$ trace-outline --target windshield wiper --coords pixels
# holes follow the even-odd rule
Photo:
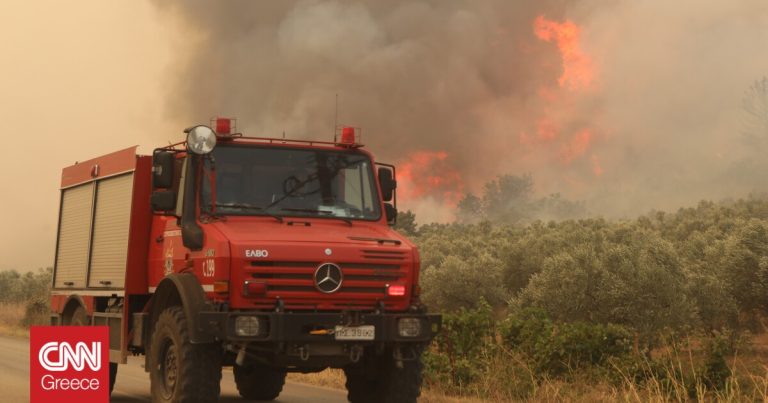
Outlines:
[[[314,213],[321,214],[325,217],[338,219],[343,221],[351,226],[354,224],[351,219],[345,217],[335,216],[332,211],[316,209],[304,208],[281,208],[282,211],[299,212]]]
[[[283,222],[283,218],[276,214],[268,212],[266,208],[249,204],[241,203],[216,203],[215,205],[217,208],[222,207],[227,208],[231,208],[248,210],[259,211],[266,215],[276,219],[277,221],[281,223]]]

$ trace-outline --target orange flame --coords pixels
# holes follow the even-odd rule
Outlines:
[[[534,22],[534,33],[540,39],[547,42],[555,42],[561,55],[563,63],[563,71],[558,81],[561,87],[566,87],[573,90],[588,88],[593,81],[594,73],[592,60],[581,50],[580,41],[581,29],[571,21],[567,20],[561,23],[549,20],[542,16],[538,16]]]
[[[397,173],[398,179],[398,196],[405,201],[410,201],[427,197],[433,197],[454,207],[463,195],[464,185],[461,175],[451,166],[448,153],[444,151],[419,151],[411,154],[404,160],[400,162]]]
[[[550,143],[554,143],[560,135],[560,130],[552,120],[545,118],[541,118],[536,123],[535,132],[535,136],[530,135],[524,131],[519,134],[519,143],[525,145],[530,145]]]
[[[533,32],[538,39],[556,45],[562,61],[562,70],[557,86],[546,86],[539,89],[538,94],[545,106],[529,129],[519,134],[519,144],[528,147],[541,147],[547,150],[553,158],[563,165],[570,165],[578,161],[585,161],[591,168],[591,173],[596,177],[602,176],[604,171],[598,155],[589,150],[598,138],[598,131],[594,127],[568,119],[570,109],[579,102],[585,91],[590,89],[595,80],[595,70],[592,59],[581,50],[581,28],[571,21],[565,20],[561,22],[550,20],[543,16],[538,16],[533,22]]]
[[[564,144],[561,150],[561,154],[563,161],[567,163],[570,162],[586,153],[592,140],[592,132],[588,129],[582,129],[573,136],[568,143]]]

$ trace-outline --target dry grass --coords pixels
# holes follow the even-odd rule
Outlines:
[[[606,373],[594,374],[588,372],[575,372],[568,375],[567,380],[535,378],[533,369],[512,354],[500,354],[483,359],[488,367],[486,375],[468,387],[458,389],[451,385],[429,384],[425,396],[442,396],[445,400],[452,396],[460,396],[462,401],[469,399],[476,401],[511,402],[669,402],[768,402],[768,361],[765,356],[768,351],[768,335],[761,334],[751,340],[749,348],[729,358],[727,364],[731,374],[719,390],[708,387],[701,372],[701,346],[670,351],[660,368],[658,362],[652,370],[649,363],[641,371],[647,375],[641,382],[618,367],[613,368],[615,380],[611,381]]]
[[[725,388],[719,391],[708,390],[700,381],[693,385],[688,385],[685,380],[675,375],[675,371],[685,364],[681,361],[669,366],[666,381],[652,376],[642,385],[625,378],[620,385],[584,380],[563,381],[551,379],[539,380],[525,398],[515,397],[498,389],[503,384],[512,380],[502,378],[482,380],[483,388],[496,388],[498,390],[483,389],[484,397],[476,393],[468,393],[457,395],[455,391],[442,389],[439,385],[429,385],[424,388],[419,401],[427,403],[490,402],[528,402],[532,403],[545,402],[638,402],[689,402],[697,401],[689,396],[689,391],[692,386],[696,389],[698,396],[706,396],[699,401],[728,403],[745,401],[754,402],[759,401],[768,402],[768,366],[762,365],[762,373],[738,373],[734,360],[734,373]],[[311,374],[288,374],[288,380],[312,385],[344,390],[344,372],[337,369],[328,369],[322,372]]]
[[[21,337],[28,337],[29,333],[28,329],[21,325],[25,315],[26,307],[24,303],[0,303],[0,335],[7,335]]]
[[[484,391],[492,398],[485,398],[475,395],[456,396],[435,386],[425,388],[419,401],[424,403],[493,402],[523,402],[538,403],[561,402],[623,402],[642,403],[690,402],[695,401],[688,393],[690,387],[685,380],[673,376],[666,385],[661,379],[652,377],[643,385],[632,382],[627,379],[619,385],[613,385],[601,382],[548,380],[539,381],[528,397],[516,398],[489,390]],[[750,401],[768,401],[768,367],[763,366],[763,374],[743,374],[735,373],[724,389],[720,391],[707,391],[705,386],[701,384],[694,385],[700,396],[706,396],[699,401],[725,403]],[[288,379],[297,382],[343,390],[345,379],[343,371],[335,369],[329,369],[319,373],[309,374],[289,374]],[[670,376],[674,369],[670,368]]]
[[[345,389],[345,383],[346,379],[342,370],[338,369],[327,369],[321,372],[305,374],[297,373],[292,373],[288,374],[288,379],[297,382],[319,386],[327,387],[337,389]]]

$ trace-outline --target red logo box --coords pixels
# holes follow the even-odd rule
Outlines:
[[[109,403],[109,329],[105,326],[33,326],[30,333],[30,403],[48,403],[53,402],[70,403]]]

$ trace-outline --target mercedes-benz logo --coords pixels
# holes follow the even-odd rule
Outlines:
[[[339,290],[343,281],[343,275],[339,266],[332,263],[324,263],[317,268],[314,274],[314,280],[316,288],[323,293],[332,293]]]

